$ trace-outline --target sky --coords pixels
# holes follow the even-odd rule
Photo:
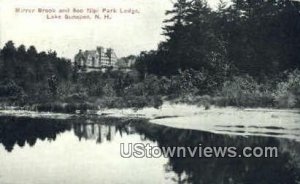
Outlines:
[[[32,44],[40,51],[56,50],[58,56],[73,59],[75,54],[81,49],[86,50],[95,49],[97,46],[110,47],[114,49],[118,57],[122,57],[132,54],[138,54],[142,51],[147,50],[156,49],[159,42],[163,40],[162,31],[163,21],[165,18],[165,11],[172,8],[172,0],[0,0],[0,47],[2,48],[8,40],[13,40],[16,47],[23,43],[27,48]],[[112,19],[108,20],[70,20],[46,19],[47,13],[16,13],[16,8],[36,9],[39,8],[49,9],[53,8],[57,10],[65,8],[81,8],[85,10],[88,8],[95,8],[101,11],[104,8],[109,9],[114,8],[118,11],[128,9],[138,9],[140,14],[111,14]],[[215,6],[220,0],[207,0],[210,5]],[[60,14],[56,13],[47,15],[59,15],[64,16],[64,13]]]

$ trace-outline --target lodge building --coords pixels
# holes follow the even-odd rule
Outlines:
[[[99,70],[105,69],[114,68],[118,59],[113,49],[109,48],[106,49],[102,47],[97,47],[96,50],[85,50],[84,52],[81,50],[75,55],[74,62],[77,65],[82,69],[86,71]]]

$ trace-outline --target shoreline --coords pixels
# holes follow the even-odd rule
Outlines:
[[[160,115],[163,116],[183,116],[187,114],[191,114],[191,112],[196,112],[201,109],[209,112],[212,109],[233,109],[245,111],[262,111],[266,112],[270,111],[283,112],[300,112],[300,108],[289,108],[267,107],[248,107],[226,106],[222,106],[210,105],[208,109],[205,104],[193,104],[184,102],[168,101],[163,101],[160,107],[155,107],[150,106],[140,107],[104,107],[86,102],[82,103],[78,103],[74,105],[74,108],[70,109],[74,112],[65,112],[68,105],[72,105],[68,103],[59,103],[55,102],[53,103],[25,105],[24,106],[18,105],[12,105],[0,104],[0,111],[23,111],[43,113],[73,114],[93,114],[97,115],[108,114],[114,114],[114,116],[118,116],[119,113],[124,116],[129,115],[138,115],[143,113],[147,111],[152,112],[160,112],[173,109],[177,111],[170,115]],[[50,104],[59,105],[63,108],[59,109],[51,108],[47,109],[49,110],[39,109],[39,107],[44,107]],[[182,108],[189,109],[188,111],[182,109]],[[192,109],[197,109],[196,111]]]
[[[150,123],[173,128],[204,131],[216,134],[222,134],[232,136],[242,136],[246,137],[251,136],[262,136],[293,139],[292,140],[300,141],[300,113],[300,109],[283,109],[261,108],[248,108],[226,107],[216,107],[214,106],[209,109],[207,109],[203,106],[184,104],[173,104],[169,102],[165,102],[160,108],[146,107],[140,109],[128,108],[119,109],[117,108],[104,108],[96,110],[88,110],[84,113],[78,111],[74,113],[41,112],[23,109],[16,107],[7,107],[6,109],[0,108],[0,116],[9,116],[22,117],[39,118],[62,119],[71,119],[80,116],[92,116],[96,118],[132,118],[145,119]]]

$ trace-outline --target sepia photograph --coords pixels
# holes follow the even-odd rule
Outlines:
[[[18,0],[0,0],[0,184],[300,184],[300,0]]]

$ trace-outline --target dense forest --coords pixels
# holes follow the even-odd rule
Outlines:
[[[300,56],[298,52],[300,48],[300,2],[285,0],[233,0],[227,3],[220,1],[217,10],[211,9],[205,0],[177,0],[172,10],[166,12],[167,18],[164,22],[163,33],[167,40],[160,43],[157,50],[142,52],[138,58],[137,69],[143,74],[152,74],[171,78],[178,75],[185,76],[186,80],[190,83],[190,87],[194,87],[197,95],[204,95],[209,94],[215,96],[227,97],[228,104],[246,106],[253,105],[263,106],[267,104],[283,106],[297,106],[299,93],[299,76]]]
[[[158,45],[157,50],[141,52],[136,58],[136,64],[131,72],[112,70],[105,72],[94,72],[86,73],[78,72],[77,66],[72,64],[70,60],[58,57],[55,51],[42,52],[38,53],[34,45],[27,48],[23,45],[16,47],[12,41],[7,42],[0,52],[0,99],[3,104],[25,105],[33,106],[39,110],[46,110],[59,111],[64,108],[71,112],[77,109],[83,109],[107,107],[137,107],[152,106],[159,107],[163,100],[167,100],[197,104],[206,106],[213,105],[223,106],[272,107],[300,107],[300,53],[300,2],[285,0],[235,0],[226,3],[221,1],[217,9],[210,8],[205,0],[176,0],[172,10],[167,11],[162,32],[166,39]]]
[[[218,10],[214,11],[210,9],[205,1],[199,0],[179,0],[174,5],[174,9],[166,12],[171,18],[165,20],[164,32],[163,33],[168,39],[161,43],[156,51],[146,52],[141,55],[140,71],[145,71],[159,75],[169,75],[176,74],[187,69],[193,69],[213,75],[217,74],[223,78],[233,73],[235,75],[248,74],[261,81],[269,77],[277,76],[279,72],[299,67],[299,61],[300,57],[298,53],[299,48],[300,30],[299,3],[288,0],[234,0],[229,6],[221,1]]]

